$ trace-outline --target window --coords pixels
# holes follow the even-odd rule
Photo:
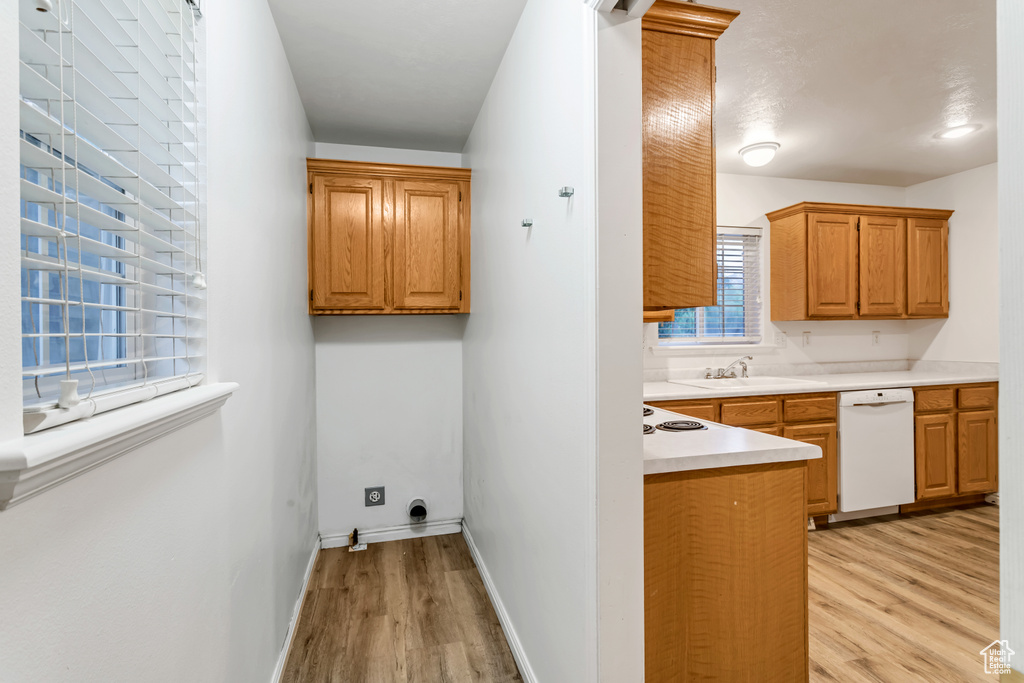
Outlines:
[[[189,0],[53,0],[53,11],[38,11],[35,3],[21,2],[20,31],[21,266],[23,392],[26,434],[196,384],[202,379],[205,283],[202,273],[199,170],[200,132],[197,67],[198,22]]]
[[[699,308],[677,309],[672,322],[660,323],[658,329],[659,345],[663,347],[694,345],[733,344],[753,344],[761,342],[761,228],[720,227],[717,234],[717,299],[719,305]]]

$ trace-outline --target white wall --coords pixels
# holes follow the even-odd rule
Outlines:
[[[326,546],[347,545],[347,535],[356,527],[362,533],[402,526],[402,530],[389,532],[389,537],[410,537],[424,532],[424,525],[410,525],[406,505],[412,497],[423,497],[428,505],[428,523],[462,519],[462,338],[466,315],[416,315],[412,316],[320,316],[314,320],[317,373],[317,429],[319,521]],[[462,154],[316,142],[315,157],[369,162],[462,167]],[[371,508],[364,505],[364,487],[385,485],[386,505]]]
[[[209,371],[213,380],[240,382],[241,387],[222,411],[0,514],[0,597],[5,617],[0,623],[0,679],[6,683],[142,681],[250,682],[270,680],[299,594],[303,575],[316,543],[313,339],[305,308],[305,203],[304,158],[313,151],[311,135],[269,10],[264,2],[226,0],[203,7],[211,54],[208,73],[208,191]],[[1,117],[17,99],[16,61],[9,52],[14,39],[2,42],[7,59],[0,61]],[[17,239],[0,242],[0,288],[6,298],[11,264],[17,262]],[[8,410],[21,388],[2,377],[0,410]],[[0,340],[17,336],[18,317],[2,316]],[[3,32],[15,31],[14,0],[4,0]],[[0,198],[6,198],[17,176],[0,175]],[[17,223],[9,214],[4,226]]]
[[[20,392],[8,391],[6,387],[17,387],[21,380],[20,307],[20,262],[12,249],[17,249],[20,244],[19,164],[20,144],[16,136],[9,132],[17,130],[19,115],[17,89],[19,81],[18,66],[19,61],[18,18],[19,1],[15,0],[0,0],[0,94],[0,115],[1,129],[9,133],[0,137],[0,214],[3,218],[0,222],[0,273],[0,440],[20,435],[22,428],[21,415],[22,401]]]
[[[1019,653],[1024,642],[1024,460],[1021,456],[1024,439],[1024,423],[1018,418],[1024,411],[1024,363],[1021,340],[1024,335],[1024,314],[1020,302],[1024,296],[1024,206],[1024,163],[1020,157],[1024,146],[1024,5],[1017,0],[997,0],[997,38],[999,155],[998,182],[1001,323],[1000,394],[999,456],[1001,505],[1000,510],[1000,634]],[[1011,663],[1017,671],[1024,670],[1018,654]]]
[[[567,683],[597,679],[596,596],[596,260],[593,218],[594,180],[586,160],[593,159],[594,15],[580,0],[529,0],[464,149],[464,160],[473,170],[473,312],[468,317],[463,343],[465,526],[477,546],[479,564],[506,625],[526,680]],[[567,184],[577,189],[573,199],[558,198],[558,188]],[[534,219],[530,231],[519,226],[524,218]]]
[[[394,537],[411,537],[424,531],[423,525],[409,525],[407,503],[414,497],[424,498],[428,506],[428,523],[463,518],[462,465],[462,337],[466,316],[402,316],[318,317],[314,323],[317,371],[317,463],[320,530],[327,546],[347,545],[347,534],[357,527],[362,533],[405,525]],[[380,485],[386,488],[385,506],[364,507],[364,487]]]
[[[948,321],[924,321],[911,323],[912,331],[910,357],[923,360],[997,362],[999,358],[999,243],[997,191],[998,177],[997,163],[909,187],[906,192],[907,206],[947,208],[956,210],[950,219],[949,250],[950,313]]]

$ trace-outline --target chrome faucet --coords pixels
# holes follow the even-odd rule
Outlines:
[[[735,378],[738,376],[733,368],[739,364],[741,371],[740,377],[748,378],[748,367],[746,361],[753,361],[753,356],[744,356],[729,364],[724,368],[718,368],[713,375],[711,368],[706,369],[705,379],[716,379]]]

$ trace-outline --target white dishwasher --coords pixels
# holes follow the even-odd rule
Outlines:
[[[839,393],[839,483],[838,518],[844,518],[844,514],[890,507],[915,502],[914,406],[914,394],[911,388],[897,388]],[[879,515],[895,510],[878,510]]]

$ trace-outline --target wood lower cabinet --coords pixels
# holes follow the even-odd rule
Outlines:
[[[943,210],[804,202],[767,214],[770,223],[771,257],[772,320],[940,318],[948,316],[948,221],[953,212]]]
[[[696,418],[781,436],[821,447],[823,458],[806,461],[807,514],[814,516],[831,514],[837,512],[838,486],[837,393],[824,393],[759,396],[736,398],[663,401],[648,402],[650,405]]]
[[[782,437],[818,446],[822,449],[822,458],[807,461],[807,515],[812,516],[831,514],[837,511],[838,487],[837,430],[836,422],[832,423],[788,426],[783,429]]]
[[[645,311],[715,305],[717,288],[714,126],[715,41],[740,12],[668,0],[657,0],[643,17],[641,43],[643,182],[643,304]]]
[[[916,500],[951,497],[957,494],[956,469],[956,420],[954,414],[915,415],[915,462],[917,494]]]
[[[915,388],[915,426],[916,502],[940,501],[944,504],[956,502],[959,498],[998,491],[997,396],[999,387],[995,382],[978,384]]]
[[[374,164],[308,158],[309,202],[309,313],[316,315],[362,314],[469,313],[470,255],[470,169]]]
[[[645,682],[652,683],[691,681],[720,681],[756,683],[789,683],[808,680],[808,647],[807,538],[804,461],[651,475],[644,476]]]

